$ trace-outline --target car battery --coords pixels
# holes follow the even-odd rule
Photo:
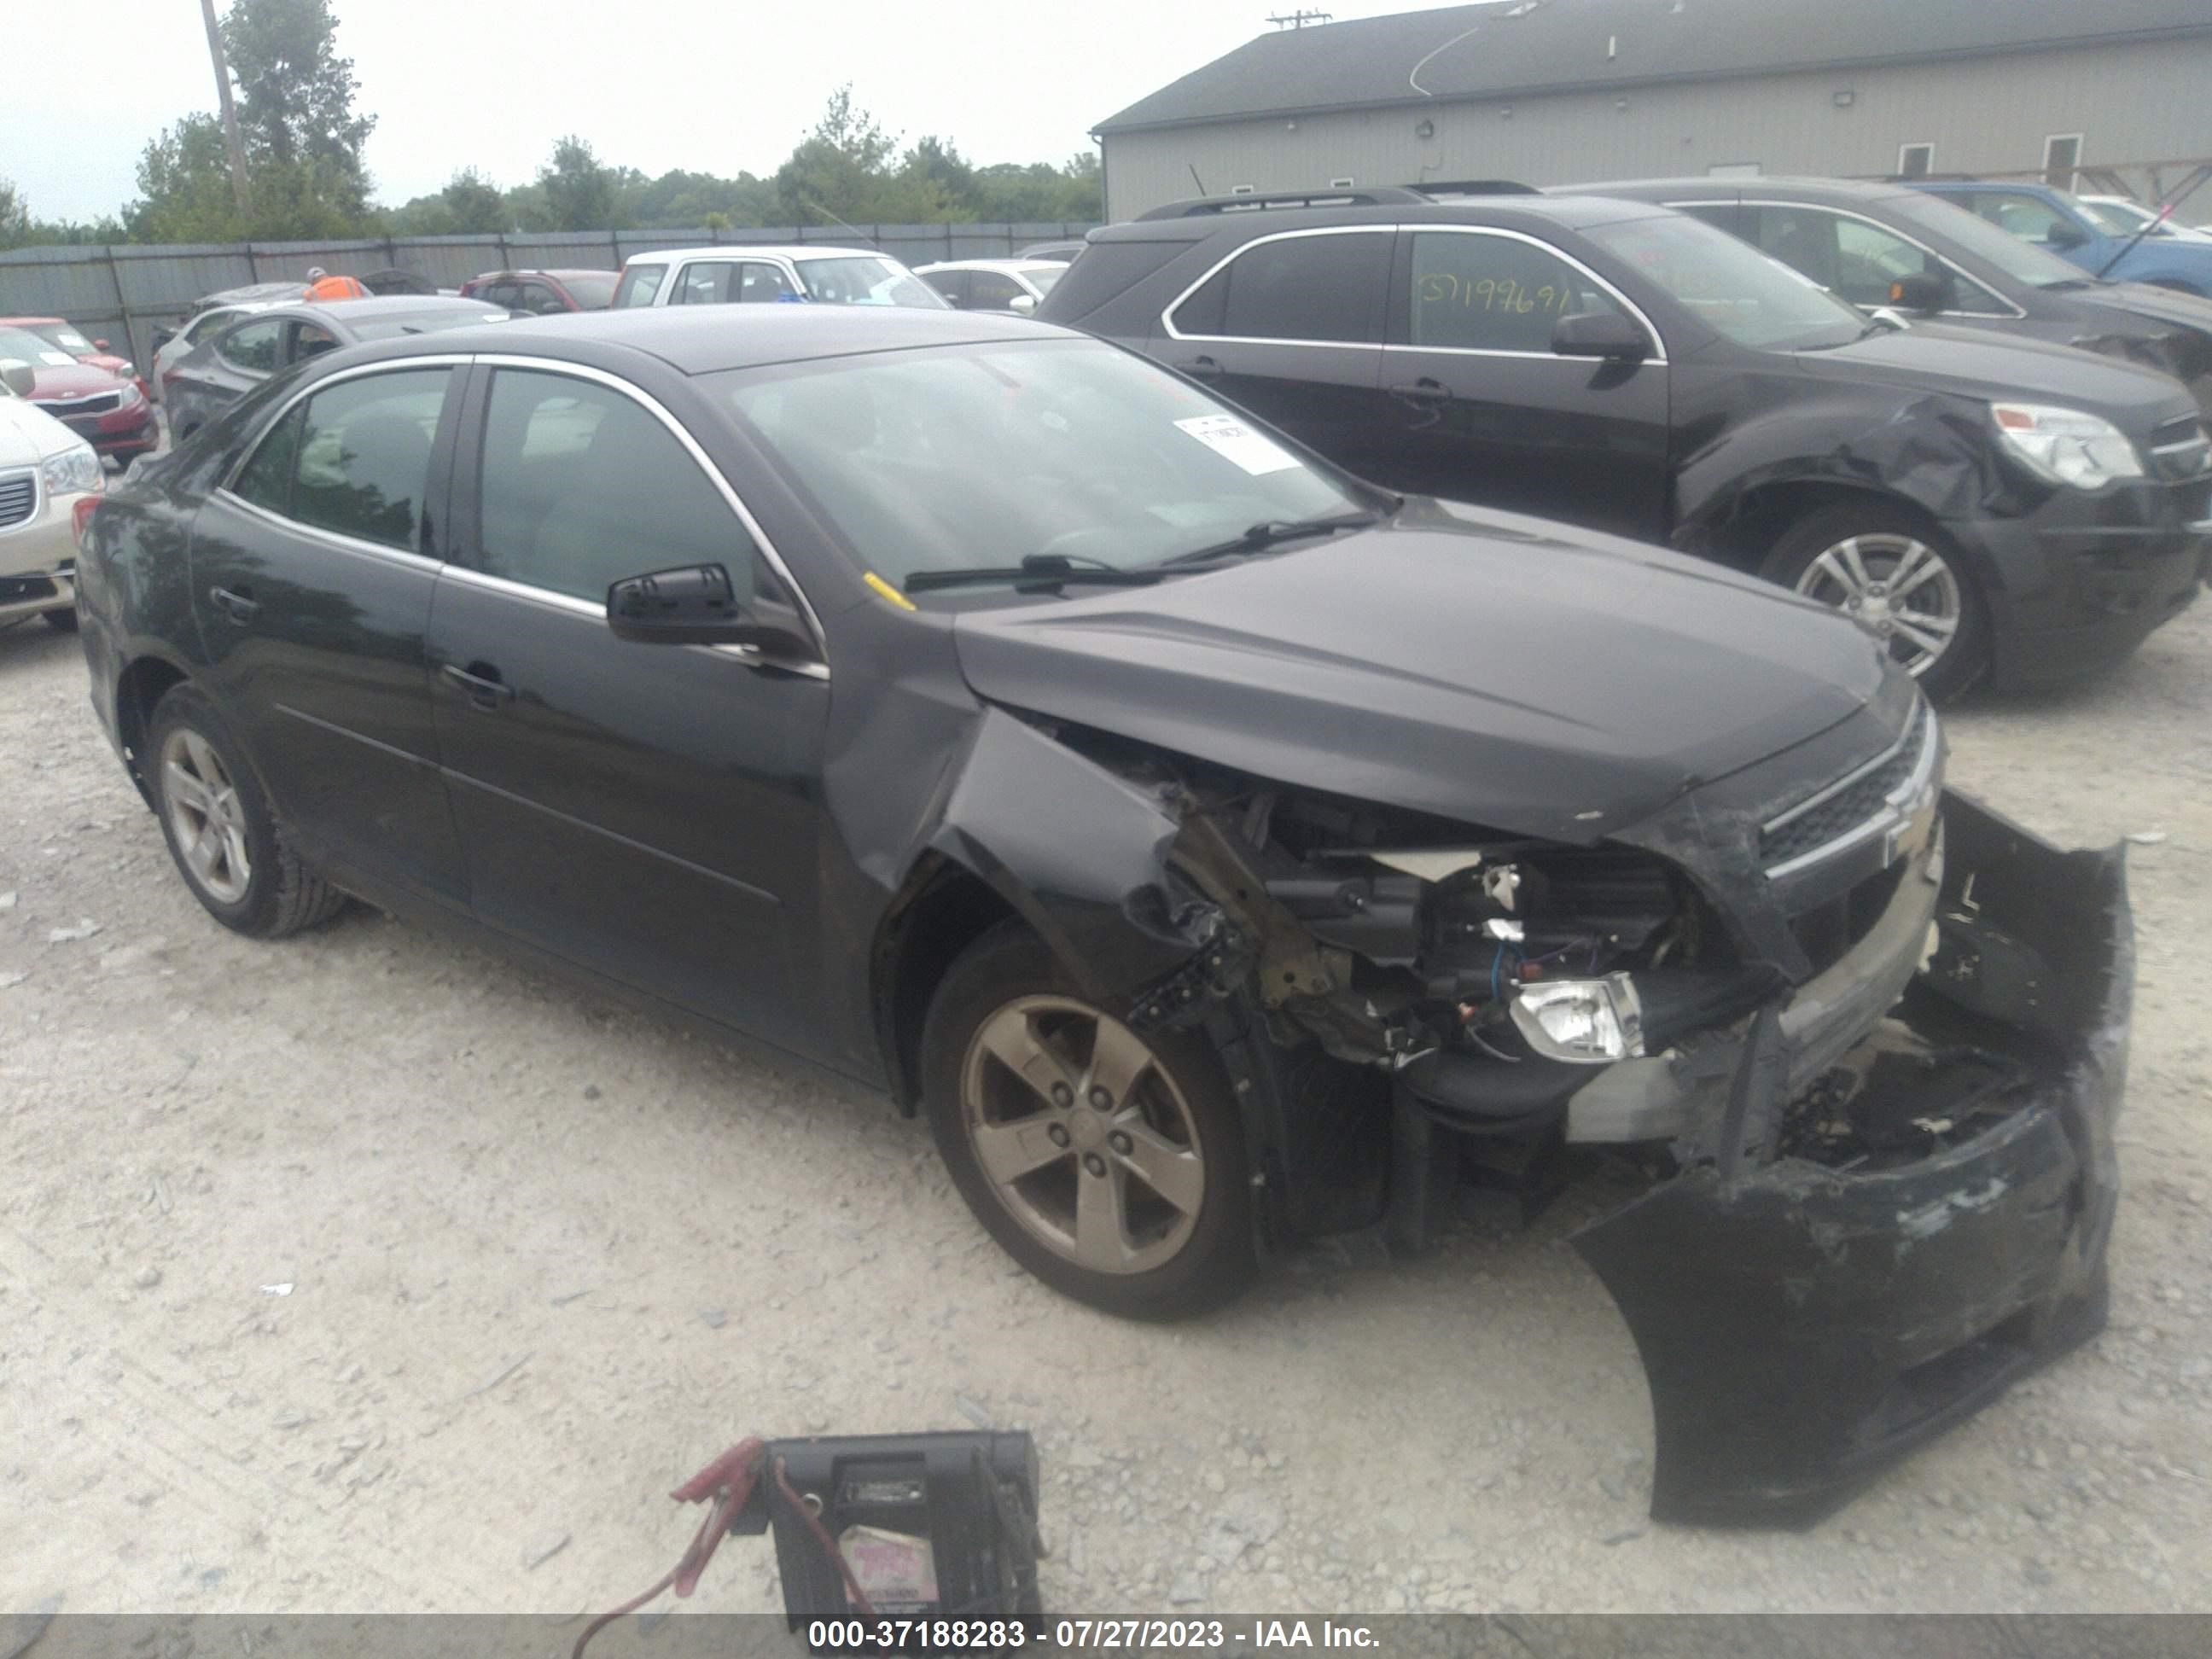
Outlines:
[[[760,1480],[729,1525],[732,1534],[772,1530],[789,1626],[796,1631],[803,1621],[855,1617],[860,1610],[822,1540],[781,1491],[773,1474],[781,1462],[787,1481],[833,1540],[876,1614],[892,1619],[993,1620],[1042,1613],[1036,1565],[1044,1552],[1037,1528],[1038,1468],[1035,1444],[1027,1432],[948,1432],[781,1440],[767,1443]]]

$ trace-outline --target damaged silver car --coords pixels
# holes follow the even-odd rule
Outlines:
[[[102,501],[78,574],[94,703],[200,902],[225,926],[268,937],[315,923],[354,895],[486,930],[545,965],[867,1083],[926,1115],[961,1192],[1008,1253],[1063,1292],[1125,1315],[1188,1316],[1236,1296],[1285,1242],[1371,1226],[1417,1249],[1465,1175],[1553,1186],[1577,1148],[1619,1152],[1647,1173],[1642,1195],[1577,1237],[1636,1334],[1659,1430],[1654,1511],[1668,1519],[1793,1522],[1837,1503],[1864,1474],[2099,1328],[2131,975],[2118,854],[2061,852],[1943,787],[1942,730],[1910,677],[1840,616],[1747,579],[1640,544],[1368,487],[1145,359],[1060,330],[973,313],[803,312],[763,318],[618,312],[330,353],[258,393]]]

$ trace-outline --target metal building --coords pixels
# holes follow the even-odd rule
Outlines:
[[[1763,173],[1873,177],[1925,172],[2046,174],[2062,184],[2093,168],[2154,199],[2212,151],[2212,0],[1496,0],[1468,5],[1277,30],[1191,72],[1099,124],[1110,219],[1190,195],[1498,177],[1543,185],[1632,177]],[[2212,222],[2212,199],[2190,204]]]

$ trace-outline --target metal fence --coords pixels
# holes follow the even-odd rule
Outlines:
[[[44,246],[0,253],[0,315],[61,316],[142,363],[151,356],[154,329],[185,319],[204,294],[255,283],[303,279],[311,265],[355,276],[387,268],[408,270],[447,289],[483,271],[507,269],[617,268],[633,252],[665,247],[804,243],[868,244],[911,266],[950,258],[1007,258],[1032,242],[1080,239],[1090,223],[1036,222],[766,228],[503,234],[216,245]]]

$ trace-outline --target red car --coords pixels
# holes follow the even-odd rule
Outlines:
[[[152,407],[137,378],[80,359],[44,333],[0,320],[0,362],[16,361],[29,365],[34,376],[28,399],[88,441],[99,454],[125,463],[153,449],[159,436]],[[114,359],[126,371],[131,365]]]
[[[481,274],[461,284],[459,295],[504,307],[514,312],[543,314],[607,309],[611,303],[618,274],[613,270],[578,269],[571,270],[504,270]]]
[[[20,329],[37,336],[82,363],[105,369],[119,377],[135,380],[142,396],[149,395],[147,383],[130,360],[112,351],[108,339],[89,337],[64,319],[49,316],[19,317],[0,317],[0,327]]]

